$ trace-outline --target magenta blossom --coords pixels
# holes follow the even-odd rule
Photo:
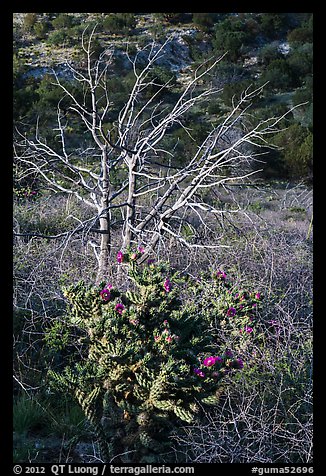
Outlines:
[[[226,273],[224,271],[218,270],[216,274],[217,278],[222,279],[220,280],[225,280],[226,278]]]
[[[224,357],[231,358],[233,357],[233,354],[231,350],[227,349],[226,348],[224,355],[226,356]]]
[[[146,251],[145,250],[144,247],[143,247],[139,245],[137,249],[138,252],[142,254]]]
[[[209,367],[215,364],[216,361],[216,357],[212,356],[208,357],[203,360],[203,365],[207,366],[208,367]]]
[[[259,292],[255,294],[255,297],[257,300],[261,299],[261,295]]]
[[[115,310],[120,314],[122,314],[122,311],[125,309],[123,304],[119,303],[117,303],[115,307]]]
[[[206,376],[205,375],[204,372],[197,368],[193,368],[195,369],[193,370],[195,374],[202,378]]]
[[[244,365],[242,359],[238,358],[240,359],[236,359],[233,363],[233,368],[238,369],[242,369]]]
[[[104,289],[100,291],[100,295],[103,300],[105,301],[109,301],[111,296],[109,289],[105,288]]]
[[[245,326],[245,332],[249,333],[253,332],[253,328],[249,326]]]
[[[117,253],[117,260],[120,265],[123,261],[124,257],[124,256],[121,250]]]
[[[227,312],[227,316],[232,317],[236,314],[236,309],[234,307],[230,307]]]
[[[163,286],[165,290],[167,293],[171,291],[172,285],[171,280],[170,282],[169,278],[166,278],[163,284]]]

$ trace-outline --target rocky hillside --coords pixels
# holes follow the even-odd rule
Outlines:
[[[215,87],[224,89],[219,98],[209,104],[206,112],[210,120],[215,120],[249,84],[266,85],[263,101],[257,103],[255,113],[258,119],[270,114],[278,114],[298,103],[306,103],[293,117],[289,134],[276,139],[283,151],[270,156],[266,176],[307,177],[311,176],[312,154],[312,14],[306,13],[228,13],[110,13],[15,13],[14,18],[14,69],[15,119],[34,115],[49,106],[54,107],[56,98],[48,82],[53,70],[62,78],[69,81],[74,79],[66,63],[71,63],[77,68],[85,65],[85,55],[81,46],[85,31],[90,32],[95,28],[94,55],[102,55],[102,59],[113,57],[112,81],[118,81],[115,87],[121,96],[126,93],[132,79],[132,62],[135,58],[139,61],[146,57],[144,47],[151,45],[153,54],[164,44],[162,52],[156,62],[155,73],[157,80],[164,84],[169,77],[174,76],[174,88],[179,91],[188,81],[192,72],[203,62],[212,57],[225,55],[212,81]],[[298,164],[297,156],[304,157]],[[122,75],[125,81],[118,84]]]

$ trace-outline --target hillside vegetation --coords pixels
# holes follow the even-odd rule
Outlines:
[[[172,39],[163,56],[156,64],[155,73],[156,81],[163,84],[172,74],[174,78],[163,96],[166,101],[187,82],[189,70],[193,70],[201,63],[211,57],[226,54],[212,80],[214,86],[223,88],[219,97],[202,105],[205,118],[191,127],[194,138],[200,138],[207,128],[206,123],[222,119],[224,113],[232,104],[232,99],[238,96],[251,83],[257,85],[266,84],[263,97],[255,104],[254,113],[255,120],[280,114],[293,105],[304,103],[288,120],[288,128],[271,139],[279,148],[267,155],[263,175],[267,178],[312,179],[312,139],[313,135],[312,112],[312,78],[313,48],[312,39],[313,23],[312,14],[295,13],[185,14],[74,14],[70,13],[54,14],[29,14],[14,15],[14,119],[33,125],[38,116],[48,123],[54,120],[60,93],[52,84],[51,74],[52,68],[67,81],[73,81],[65,63],[82,64],[85,59],[79,45],[86,24],[91,28],[96,26],[97,35],[94,55],[100,54],[105,49],[108,56],[113,53],[112,77],[110,81],[116,110],[122,105],[126,94],[132,83],[132,67],[126,56],[126,49],[131,57],[143,46],[153,41],[161,42],[170,34]],[[187,148],[191,146],[189,138],[179,128],[172,132],[180,138],[180,156],[187,153]],[[115,121],[115,110],[107,118],[109,124]],[[82,86],[75,80],[77,89]],[[120,81],[121,74],[125,80]]]

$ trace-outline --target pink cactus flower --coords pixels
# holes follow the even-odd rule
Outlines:
[[[224,271],[218,270],[216,274],[217,278],[218,278],[224,281],[226,278],[226,273]]]
[[[117,260],[120,265],[123,261],[124,257],[124,256],[121,250],[117,253]]]
[[[204,378],[205,376],[204,372],[197,368],[194,368],[194,373],[200,377]]]
[[[215,364],[216,361],[216,357],[212,356],[208,357],[203,360],[203,365],[207,366],[208,367],[209,367]]]
[[[236,314],[236,309],[234,307],[230,307],[227,312],[227,316],[232,317]]]
[[[168,279],[170,278],[166,278],[163,284],[163,286],[165,290],[167,293],[171,291],[172,287],[172,284],[170,280]]]
[[[109,289],[105,288],[104,289],[100,291],[100,295],[103,300],[105,301],[109,301],[111,296]]]
[[[123,304],[121,303],[117,303],[115,307],[115,309],[119,314],[123,314],[122,313],[125,308]]]

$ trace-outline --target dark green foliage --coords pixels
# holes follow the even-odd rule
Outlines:
[[[292,70],[297,82],[296,84],[303,82],[307,75],[312,75],[313,71],[313,47],[312,43],[307,43],[294,48],[293,48],[289,55],[288,62]]]
[[[296,28],[289,32],[287,38],[289,42],[293,47],[304,44],[313,42],[313,14],[307,14],[307,18]]]
[[[282,59],[276,59],[270,62],[264,71],[261,76],[261,83],[269,82],[266,87],[271,90],[276,91],[286,91],[291,89],[297,85],[297,79],[294,73],[294,70],[286,59],[280,58]]]
[[[280,33],[284,34],[287,30],[289,26],[289,14],[285,13],[262,13],[259,18],[260,22],[260,27],[262,34],[271,39],[275,39]]]
[[[106,14],[100,26],[104,32],[115,34],[123,35],[132,33],[132,32],[136,25],[135,17],[133,13],[110,13]]]
[[[58,30],[55,30],[50,33],[47,39],[47,43],[50,45],[63,45],[69,38],[69,36],[66,30],[60,30],[62,29]]]
[[[274,140],[274,143],[281,148],[279,153],[281,154],[289,175],[292,178],[304,177],[306,178],[310,177],[312,172],[313,152],[313,135],[308,129],[297,124],[292,124],[289,128],[277,134]]]
[[[272,61],[282,59],[282,55],[277,45],[273,44],[267,44],[267,45],[260,49],[258,56],[260,62],[265,66],[269,65]]]
[[[156,13],[155,16],[158,20],[167,22],[171,24],[176,24],[182,22],[189,21],[189,17],[190,15],[186,13],[181,13],[169,12],[167,13]]]
[[[13,429],[15,433],[21,434],[25,434],[36,430],[42,428],[46,422],[46,416],[44,408],[34,399],[29,397],[27,394],[21,393],[16,397],[14,401],[13,412]]]
[[[24,18],[23,23],[23,27],[25,31],[31,32],[33,29],[33,28],[37,21],[37,14],[35,13],[27,13]]]
[[[36,23],[33,28],[35,35],[37,39],[45,39],[47,32],[48,34],[49,26],[46,21],[42,21]]]
[[[194,25],[203,31],[206,32],[210,31],[214,25],[217,19],[217,14],[211,13],[193,13],[192,22],[193,20]]]
[[[57,17],[52,20],[52,27],[53,25],[54,29],[59,30],[63,28],[68,28],[72,26],[73,24],[73,17],[70,15],[66,13],[60,13]]]
[[[299,28],[292,30],[288,35],[288,40],[291,45],[299,44],[312,43],[313,38],[312,33],[312,31],[307,28]]]
[[[221,97],[223,101],[227,106],[232,107],[232,105],[236,103],[240,98],[243,91],[250,87],[251,84],[252,86],[252,81],[248,80],[238,81],[230,83],[225,85],[221,94]]]
[[[27,114],[28,114],[33,105],[34,101],[36,101],[38,97],[35,91],[35,85],[24,76],[27,70],[27,68],[24,64],[22,60],[15,53],[13,56],[13,114],[14,120],[19,120]]]
[[[213,40],[213,44],[214,48],[219,54],[223,54],[227,51],[227,60],[235,62],[240,59],[244,52],[244,48],[246,44],[250,39],[250,35],[243,27],[242,23],[231,18],[228,18],[218,23],[215,28],[215,37]]]
[[[301,125],[308,128],[312,133],[313,129],[313,96],[312,81],[312,77],[308,76],[305,81],[304,86],[301,88],[296,90],[293,96],[293,104],[305,104],[301,108],[302,114],[300,118]]]
[[[202,105],[187,122],[186,127],[190,127],[192,137],[199,141],[202,137],[201,130],[208,129],[209,122],[204,114],[221,116],[226,109],[231,106],[233,95],[236,99],[249,84],[265,84],[266,109],[271,110],[276,104],[290,107],[301,102],[310,101],[291,121],[312,129],[312,78],[313,50],[312,46],[313,18],[311,13],[170,13],[151,14],[117,13],[83,15],[88,23],[83,22],[79,14],[62,13],[38,14],[25,14],[23,27],[16,25],[14,68],[14,121],[23,121],[22,129],[27,130],[37,119],[49,144],[57,140],[55,135],[57,104],[61,99],[61,106],[66,107],[67,97],[62,100],[61,90],[50,84],[54,78],[30,75],[29,69],[24,63],[24,43],[19,38],[24,30],[38,39],[44,39],[48,44],[58,46],[78,46],[85,26],[90,30],[96,26],[96,33],[93,39],[91,63],[95,62],[111,40],[110,35],[136,35],[143,30],[137,28],[149,15],[148,30],[154,35],[159,29],[162,42],[165,38],[171,24],[192,23],[198,30],[192,34],[185,33],[182,38],[189,48],[189,55],[194,61],[192,68],[196,67],[195,62],[202,62],[213,55],[227,54],[217,67],[216,74],[207,76],[202,86],[223,88],[220,100],[214,104],[210,101]],[[115,135],[115,125],[120,110],[125,104],[135,80],[133,72],[118,47],[107,77],[111,106],[104,121],[104,129],[111,127],[111,134]],[[172,78],[167,87],[163,87],[157,97],[164,106],[172,104],[179,89],[184,86],[168,68],[156,65],[146,78],[154,81],[140,93],[144,102],[158,91],[162,85]],[[164,146],[174,150],[177,165],[184,163],[196,148],[195,142],[178,127],[169,131]],[[77,148],[84,129],[70,110],[67,115],[67,144],[71,152]],[[265,157],[268,163],[279,161],[275,177],[283,177],[287,167],[281,155],[271,153],[271,157]],[[84,103],[83,84],[79,83],[72,91],[79,102]],[[153,36],[142,34],[137,39],[138,46],[147,46]],[[287,38],[291,47],[288,53],[282,53],[278,45]],[[133,58],[138,49],[132,42],[128,51]],[[85,52],[81,51],[79,57],[82,67],[86,64]],[[258,63],[249,61],[243,64],[244,59],[252,59],[257,53]],[[260,114],[255,104],[251,111],[256,115]],[[85,97],[86,105],[90,107],[89,98]],[[165,161],[164,157],[159,157],[159,161]],[[106,99],[103,94],[103,106]],[[203,114],[204,120],[198,119]]]
[[[129,252],[118,257],[122,263],[129,263],[129,274],[132,284],[126,292],[121,292],[103,281],[99,286],[85,286],[83,282],[64,288],[64,295],[70,304],[70,311],[66,318],[67,324],[77,328],[85,334],[81,339],[84,356],[83,360],[67,367],[61,373],[51,370],[48,374],[58,390],[71,392],[82,408],[85,415],[91,423],[100,443],[103,459],[108,460],[122,453],[131,452],[130,462],[153,462],[169,450],[168,435],[183,422],[191,423],[198,417],[202,405],[214,405],[218,403],[222,379],[225,374],[242,367],[241,360],[235,359],[230,351],[221,352],[218,347],[218,333],[213,331],[217,319],[223,321],[234,296],[227,297],[228,288],[219,282],[211,287],[209,302],[202,282],[195,281],[172,270],[165,264],[145,265],[141,270],[137,262],[142,252]],[[240,320],[240,307],[236,326],[246,326],[246,310],[241,311],[244,319]],[[48,339],[55,342],[55,327],[52,327]],[[182,294],[191,296],[190,300],[183,302],[180,298]],[[238,335],[242,340],[242,333],[238,328]],[[63,333],[60,325],[58,331]]]
[[[160,66],[155,66],[149,74],[147,78],[153,82],[146,89],[143,94],[145,98],[149,98],[153,95],[156,94],[158,98],[161,98],[164,94],[167,101],[167,95],[169,91],[172,87],[176,85],[176,75],[167,68]]]

